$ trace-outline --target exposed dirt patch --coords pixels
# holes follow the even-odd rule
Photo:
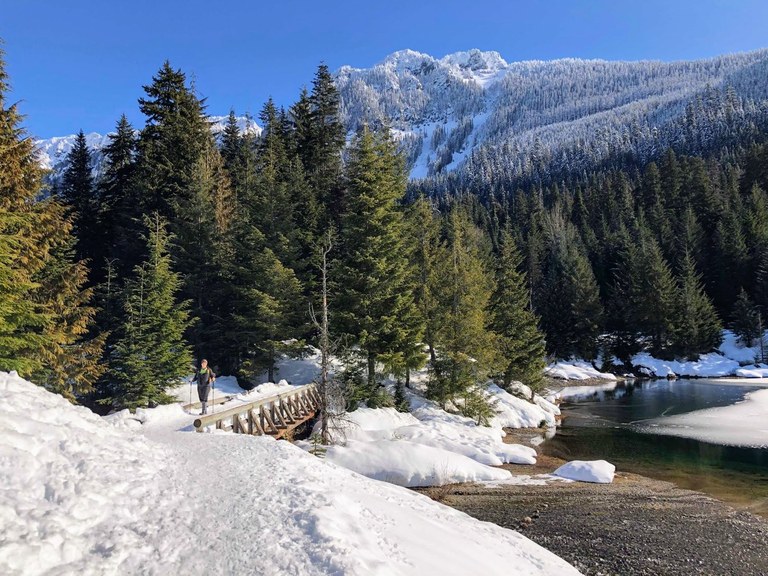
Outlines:
[[[571,563],[585,574],[628,576],[642,575],[675,576],[690,574],[709,576],[768,576],[768,521],[745,511],[738,511],[723,503],[700,493],[680,489],[669,483],[619,471],[611,485],[553,482],[545,486],[507,486],[490,488],[472,485],[454,485],[438,494],[442,502],[480,519],[520,531],[528,537]],[[565,460],[541,454],[535,466],[505,465],[512,473],[529,475],[551,473]],[[529,439],[542,433],[536,430],[517,430],[510,433],[506,441],[529,445]]]

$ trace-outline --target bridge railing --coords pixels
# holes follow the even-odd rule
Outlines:
[[[240,404],[217,413],[201,416],[193,421],[197,432],[202,432],[209,427],[237,433],[256,435],[269,435],[279,438],[292,429],[314,417],[320,407],[320,397],[314,384],[307,384],[269,397],[261,398],[252,402]]]

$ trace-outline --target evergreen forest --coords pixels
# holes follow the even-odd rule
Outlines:
[[[218,373],[236,375],[243,388],[280,377],[275,367],[282,356],[300,356],[320,340],[313,314],[327,295],[331,349],[347,366],[339,378],[347,402],[403,406],[402,393],[413,371],[429,365],[428,396],[444,405],[459,398],[466,414],[481,420],[488,415],[479,390],[490,378],[507,388],[514,380],[538,388],[547,359],[577,357],[626,372],[633,355],[646,351],[659,358],[693,358],[717,348],[727,326],[749,344],[762,333],[762,318],[768,307],[768,147],[761,132],[696,151],[668,148],[646,158],[623,158],[536,182],[528,178],[488,191],[439,187],[435,181],[408,181],[406,153],[386,124],[361,124],[349,133],[342,121],[340,94],[326,65],[319,66],[310,85],[287,110],[268,100],[256,118],[262,132],[241,130],[233,110],[222,134],[213,135],[205,106],[184,72],[165,62],[144,88],[138,107],[145,120],[142,127],[117,118],[98,177],[82,130],[67,160],[63,178],[52,183],[38,163],[34,145],[16,105],[8,101],[9,81],[0,55],[0,370],[11,370],[77,402],[106,409],[151,406],[170,401],[166,389],[191,372],[193,363],[205,357]],[[381,385],[385,375],[396,375],[399,385],[394,397]]]

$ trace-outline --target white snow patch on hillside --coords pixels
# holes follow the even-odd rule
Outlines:
[[[734,360],[742,364],[751,364],[755,362],[759,355],[759,346],[747,347],[742,344],[737,336],[730,330],[723,330],[723,340],[719,348],[720,353],[727,358]]]
[[[718,377],[735,375],[740,366],[738,361],[730,359],[716,353],[704,354],[697,360],[663,360],[655,358],[645,352],[632,357],[632,365],[648,375],[662,378],[667,377]]]
[[[615,380],[617,379],[614,374],[602,372],[596,369],[589,363],[583,360],[571,360],[567,361],[558,361],[551,364],[545,368],[545,375],[552,378],[570,380],[583,380],[592,379]]]
[[[568,575],[579,573],[567,563],[516,532],[479,521],[408,490],[369,479],[312,456],[286,442],[243,435],[186,433],[190,416],[168,408],[146,411],[144,424],[133,430],[114,425],[12,374],[0,373],[0,391],[4,399],[4,414],[0,421],[0,524],[4,527],[0,548],[0,574],[213,574],[236,573],[311,575],[330,574],[487,574]]]
[[[768,390],[758,390],[747,394],[744,400],[733,405],[700,410],[679,415],[657,418],[646,423],[639,429],[650,433],[686,437],[717,444],[764,448],[768,448]]]

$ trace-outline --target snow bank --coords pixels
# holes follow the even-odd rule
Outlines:
[[[462,482],[470,482],[500,480],[508,479],[512,474],[504,469],[490,467],[461,454],[426,444],[416,443],[404,440],[382,440],[375,443],[349,439],[344,446],[337,445],[328,447],[325,457],[332,462],[371,478],[406,487],[431,486]]]
[[[597,396],[616,389],[618,385],[618,381],[612,381],[604,384],[577,386],[566,386],[548,396],[548,400],[552,402],[557,400],[564,401],[569,401]]]
[[[540,427],[542,423],[549,428],[556,425],[557,419],[560,415],[560,410],[554,403],[536,394],[533,403],[512,394],[492,383],[488,388],[489,395],[494,405],[494,409],[497,413],[492,422],[492,426],[503,428],[517,428]],[[512,382],[512,391],[527,398],[531,398],[531,391],[529,387],[517,382]]]
[[[746,347],[741,344],[737,336],[731,330],[723,330],[723,340],[719,348],[720,353],[725,357],[736,361],[742,364],[752,364],[759,355],[759,347]]]
[[[733,405],[701,410],[679,415],[658,418],[650,421],[638,429],[647,432],[686,437],[717,444],[763,448],[768,448],[768,389],[747,393],[744,400]]]
[[[671,377],[718,377],[734,375],[739,368],[739,362],[715,353],[701,355],[698,361],[680,361],[674,360],[670,361],[657,359],[646,353],[642,353],[632,357],[632,364],[643,373],[660,378]]]
[[[760,379],[768,377],[768,366],[762,364],[758,364],[751,367],[747,367],[741,368],[736,371],[736,376],[743,378],[758,378]]]
[[[118,424],[126,418],[112,418],[116,426],[11,374],[0,373],[0,393],[4,398],[4,416],[0,421],[0,524],[3,529],[0,550],[0,574],[140,574],[144,575],[249,573],[306,576],[329,574],[349,575],[486,574],[568,575],[579,573],[561,559],[515,532],[480,521],[407,490],[369,479],[308,454],[286,442],[243,435],[212,435],[178,432],[178,426],[190,417],[162,408],[156,417],[150,410],[142,417],[148,423],[133,431]]]
[[[404,486],[428,486],[459,482],[499,480],[511,476],[508,471],[490,467],[510,463],[533,464],[536,460],[536,450],[522,445],[506,444],[502,441],[504,434],[500,428],[479,426],[471,419],[445,412],[431,402],[413,397],[414,413],[401,413],[392,408],[361,408],[345,415],[343,420],[335,423],[332,433],[336,445],[329,448],[326,456],[328,460],[356,471],[366,476]],[[312,449],[309,442],[298,443],[305,449]]]
[[[518,397],[494,385],[490,385],[486,392],[497,413],[488,426],[480,426],[472,419],[445,411],[435,403],[427,400],[409,390],[407,394],[410,403],[411,413],[401,413],[392,408],[371,409],[363,407],[345,415],[342,420],[335,423],[331,432],[335,445],[328,449],[326,456],[329,460],[367,476],[404,486],[427,486],[470,481],[490,481],[509,478],[509,472],[490,467],[507,463],[536,464],[536,451],[531,447],[503,442],[505,427],[519,428],[524,427],[554,426],[560,413],[559,407],[537,395],[533,403]],[[530,388],[515,382],[512,389],[519,394],[531,395]],[[298,444],[308,451],[312,446],[308,441]]]
[[[577,481],[597,483],[612,483],[615,471],[615,466],[604,460],[590,461],[584,461],[575,460],[566,463],[553,472],[553,475],[564,478]]]
[[[547,376],[557,379],[572,380],[583,380],[592,379],[613,380],[617,379],[615,375],[610,373],[600,372],[587,362],[582,360],[575,360],[571,361],[559,361],[551,364],[543,370]]]
[[[165,479],[169,472],[169,459],[166,451],[143,438],[112,426],[85,408],[72,406],[69,402],[21,379],[13,373],[0,373],[0,394],[3,398],[3,416],[0,421],[0,573],[7,574],[39,574],[51,571],[62,574],[142,573],[175,572],[174,563],[179,553],[164,540],[155,537],[160,519],[152,513],[158,505],[175,506],[177,499]],[[173,515],[180,531],[186,530],[192,515],[180,508]]]

